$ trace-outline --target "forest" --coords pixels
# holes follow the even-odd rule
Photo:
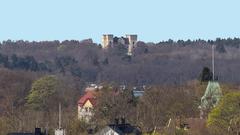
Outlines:
[[[164,127],[170,118],[194,118],[198,117],[199,113],[198,107],[202,96],[207,86],[207,81],[211,80],[211,53],[212,45],[215,45],[216,50],[215,57],[215,72],[222,89],[227,101],[233,95],[227,95],[232,92],[239,92],[240,78],[239,74],[240,62],[240,38],[221,39],[219,38],[215,40],[180,40],[176,41],[170,40],[157,43],[146,43],[140,40],[136,45],[132,56],[127,55],[127,46],[122,44],[117,44],[107,49],[102,49],[101,44],[94,43],[90,40],[79,41],[75,40],[55,41],[25,41],[21,40],[15,41],[8,40],[0,42],[0,134],[6,134],[13,131],[30,131],[37,126],[47,128],[51,134],[57,126],[58,105],[60,101],[63,106],[63,123],[69,135],[86,134],[86,129],[99,129],[108,123],[113,122],[115,118],[124,116],[129,122],[139,126],[145,134],[153,131],[155,127]],[[77,110],[77,101],[82,94],[84,89],[90,83],[100,84],[104,86],[103,90],[99,94],[98,106],[96,109],[93,124],[89,124],[76,120]],[[227,132],[227,127],[223,127],[220,133],[220,128],[209,122],[212,130],[208,131],[205,127],[197,129],[191,134],[196,135],[218,134]],[[147,85],[147,89],[143,97],[136,99],[131,96],[132,87]],[[118,95],[112,96],[111,91],[119,91],[119,85],[126,85],[127,89]],[[109,108],[107,112],[103,112],[102,107],[107,105]],[[184,131],[175,131],[179,134],[184,134]],[[45,91],[35,94],[41,89]]]
[[[106,50],[102,49],[100,45],[94,43],[88,40],[80,41],[73,40],[59,41],[51,41],[31,42],[19,40],[20,41],[13,41],[9,40],[0,42],[0,64],[2,68],[6,68],[12,70],[18,70],[34,72],[41,74],[54,74],[69,75],[75,77],[80,78],[86,82],[91,82],[98,83],[105,82],[129,85],[141,85],[164,84],[180,84],[198,78],[200,73],[204,67],[211,67],[211,45],[216,45],[216,74],[221,82],[233,83],[240,84],[240,78],[236,73],[239,68],[239,51],[240,39],[235,38],[233,39],[219,39],[206,41],[202,40],[197,40],[193,41],[189,40],[185,41],[181,40],[177,41],[170,40],[157,43],[146,43],[139,41],[134,49],[134,55],[130,57],[127,54],[127,49],[125,45],[118,44],[113,47]]]

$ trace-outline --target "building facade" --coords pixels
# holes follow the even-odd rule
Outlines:
[[[137,35],[133,34],[126,35],[125,39],[124,37],[117,38],[119,37],[114,37],[114,35],[110,34],[105,34],[104,36],[103,34],[102,40],[102,44],[103,48],[107,48],[111,46],[115,43],[116,44],[123,44],[128,45],[128,51],[127,53],[128,55],[132,55],[133,51],[134,48],[138,40],[138,39]]]
[[[128,38],[129,44],[135,45],[136,44],[138,40],[137,39],[137,35],[126,35],[127,40]]]
[[[107,125],[107,126],[95,134],[96,135],[142,135],[140,128],[139,128],[135,126],[130,125],[132,124],[125,123],[125,119],[122,120],[122,123],[118,123],[120,122],[116,119],[116,123],[115,124],[111,124]]]
[[[95,104],[96,100],[96,96],[94,92],[95,91],[88,91],[79,99],[78,104],[78,118],[79,120],[83,120],[87,122],[89,122],[93,115],[93,111]]]
[[[102,38],[102,46],[103,48],[107,48],[111,46],[113,43],[113,35],[111,34],[104,34]]]
[[[135,46],[135,45],[137,42],[137,35],[126,35],[126,39],[127,38],[129,43],[128,50],[128,55],[130,55],[131,56],[133,52],[133,50]]]

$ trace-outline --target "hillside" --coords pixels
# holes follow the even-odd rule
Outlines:
[[[240,67],[240,51],[239,47],[240,43],[240,39],[234,38],[236,39],[218,39],[214,41],[206,41],[202,40],[192,41],[189,40],[185,41],[180,40],[176,42],[171,40],[164,42],[160,42],[156,44],[150,43],[138,42],[137,46],[134,50],[134,55],[130,57],[126,55],[127,49],[124,45],[116,45],[113,47],[106,50],[101,48],[101,46],[90,42],[82,42],[73,40],[69,41],[67,40],[62,42],[58,41],[45,41],[39,42],[17,41],[3,41],[0,46],[0,61],[1,67],[16,70],[32,71],[41,74],[57,74],[76,77],[86,82],[94,82],[98,83],[103,82],[112,82],[120,84],[139,85],[148,84],[146,85],[163,84],[181,84],[192,80],[199,79],[200,73],[204,67],[211,67],[211,45],[216,44],[216,74],[218,77],[220,82],[235,83],[240,84],[240,76],[237,74]]]

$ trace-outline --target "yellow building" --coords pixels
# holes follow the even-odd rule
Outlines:
[[[88,91],[79,99],[78,104],[78,119],[83,120],[87,122],[90,120],[93,115],[93,110],[96,103],[96,97],[94,92],[92,91]]]

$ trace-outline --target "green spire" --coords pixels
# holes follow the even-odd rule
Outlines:
[[[217,105],[219,101],[222,96],[222,92],[219,84],[217,81],[209,81],[204,95],[201,99],[201,106],[200,104],[199,108],[205,110],[211,109],[211,108],[216,106]]]

